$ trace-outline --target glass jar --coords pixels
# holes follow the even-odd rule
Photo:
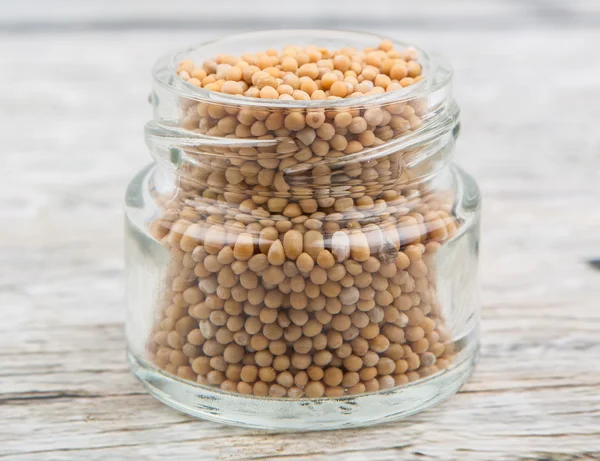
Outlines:
[[[141,171],[130,184],[126,196],[127,336],[131,369],[157,399],[185,413],[220,422],[260,428],[317,430],[367,425],[401,418],[438,403],[456,392],[471,374],[478,349],[478,290],[477,273],[480,197],[475,181],[451,161],[459,125],[459,111],[451,92],[451,68],[443,58],[394,42],[409,59],[419,58],[424,78],[404,89],[361,97],[318,101],[263,100],[208,91],[189,84],[176,74],[177,64],[186,58],[198,63],[222,53],[238,55],[291,45],[364,48],[376,45],[382,38],[368,34],[333,31],[275,31],[239,35],[197,46],[162,58],[154,68],[153,119],[146,127],[146,141],[155,162]]]

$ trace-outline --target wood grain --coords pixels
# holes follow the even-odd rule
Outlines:
[[[600,271],[587,262],[600,259],[600,98],[600,62],[595,56],[595,44],[600,42],[598,2],[479,2],[462,0],[451,5],[438,0],[411,12],[424,21],[394,29],[387,20],[373,30],[403,37],[446,54],[455,65],[457,98],[463,110],[457,160],[478,179],[484,198],[481,268],[483,311],[483,350],[475,375],[460,393],[440,406],[397,423],[367,429],[316,433],[269,433],[222,426],[192,419],[153,401],[130,374],[125,360],[123,330],[122,196],[127,182],[148,160],[141,129],[151,113],[146,98],[150,88],[149,71],[156,57],[170,49],[230,32],[190,28],[196,16],[190,15],[182,28],[171,27],[191,3],[174,4],[164,15],[163,2],[145,2],[145,9],[111,1],[114,9],[63,1],[54,10],[45,2],[13,2],[0,5],[0,136],[3,145],[0,190],[0,404],[0,460],[143,459],[348,461],[413,459],[450,460],[565,460],[600,459]],[[357,20],[357,2],[350,2],[349,25]],[[478,19],[501,26],[482,27]],[[551,21],[562,13],[559,29]],[[24,11],[31,5],[39,7],[30,15]],[[296,22],[311,21],[308,12]]]

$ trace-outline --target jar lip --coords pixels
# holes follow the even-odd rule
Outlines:
[[[289,29],[284,31],[285,36],[295,37],[302,36],[309,40],[343,39],[346,35],[355,39],[372,40],[376,43],[385,39],[391,40],[394,45],[401,48],[412,48],[417,51],[423,70],[424,78],[418,82],[401,89],[388,92],[351,98],[345,98],[330,100],[283,100],[254,98],[206,90],[186,82],[177,75],[177,64],[194,52],[202,52],[210,47],[231,41],[238,40],[249,43],[274,34],[282,35],[282,30],[265,30],[231,35],[199,43],[167,54],[157,62],[152,71],[155,81],[167,89],[174,91],[187,98],[203,102],[215,103],[227,105],[275,108],[282,109],[323,109],[347,107],[381,106],[387,104],[410,101],[427,95],[449,85],[453,74],[452,68],[446,59],[436,53],[428,53],[415,45],[372,33],[341,30],[307,29]]]

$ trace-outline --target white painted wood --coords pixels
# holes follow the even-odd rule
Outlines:
[[[123,335],[122,197],[127,180],[149,160],[142,138],[142,126],[151,114],[146,99],[150,86],[149,70],[155,58],[170,49],[208,38],[213,32],[183,30],[0,32],[0,138],[2,142],[0,203],[0,460],[111,460],[128,459],[328,461],[430,460],[600,459],[600,273],[586,261],[600,258],[600,99],[600,62],[593,58],[600,31],[585,27],[580,30],[531,29],[491,32],[476,27],[466,30],[410,27],[388,31],[448,55],[456,67],[456,94],[463,110],[458,159],[479,181],[485,198],[481,266],[483,309],[483,351],[477,371],[464,390],[442,405],[401,422],[367,429],[318,433],[267,433],[227,427],[189,418],[154,401],[127,371]],[[474,1],[481,10],[526,8],[496,1],[490,7]],[[18,16],[17,20],[37,20],[35,14]],[[148,10],[160,11],[157,2],[148,2]]]
[[[131,1],[107,0],[100,2],[82,2],[75,0],[54,0],[50,2],[41,2],[37,0],[21,0],[13,3],[0,4],[0,24],[18,23],[23,24],[60,24],[80,22],[96,24],[115,24],[127,22],[140,25],[147,21],[157,24],[173,21],[183,22],[198,21],[210,26],[213,20],[246,21],[251,29],[253,22],[263,23],[267,20],[279,22],[311,20],[354,21],[389,20],[393,18],[403,22],[408,18],[419,18],[426,21],[485,18],[514,15],[519,12],[528,17],[530,10],[543,6],[543,2],[518,4],[499,0],[483,2],[476,0],[460,0],[450,3],[440,0],[431,0],[415,8],[390,0],[372,0],[367,11],[364,2],[356,0],[345,0],[342,6],[339,2],[326,2],[314,0],[276,4],[268,0],[254,0],[251,4],[237,0],[223,0],[219,2],[201,2],[190,0],[179,0],[171,2],[167,6],[160,0],[137,0]]]
[[[160,0],[110,0],[81,2],[76,0],[21,0],[17,2],[0,2],[0,29],[16,32],[59,32],[67,30],[80,31],[88,29],[115,30],[147,29],[178,30],[218,30],[230,27],[253,29],[297,27],[356,28],[375,30],[380,27],[401,30],[412,27],[464,30],[466,28],[488,30],[523,28],[595,28],[600,20],[600,6],[596,0],[530,0],[524,1],[482,0],[429,0],[425,2],[410,3],[393,0],[371,0],[367,3],[359,0],[345,0],[341,2],[314,0],[275,2],[268,0],[254,0],[248,3],[241,0],[223,0],[216,2],[192,0],[174,0],[166,4]]]

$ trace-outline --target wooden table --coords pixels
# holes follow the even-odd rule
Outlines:
[[[23,0],[0,5],[0,137],[2,141],[0,195],[0,460],[67,460],[171,459],[186,460],[320,460],[483,459],[600,459],[600,64],[596,47],[600,41],[600,6],[597,1],[429,1],[402,9],[393,2],[343,2],[304,1],[284,8],[283,3],[222,1],[199,7],[200,2],[91,2]],[[402,37],[446,54],[456,66],[456,96],[463,110],[457,160],[478,179],[484,195],[481,264],[483,312],[483,350],[476,373],[460,393],[442,405],[400,422],[367,429],[316,433],[269,433],[226,427],[189,418],[152,400],[129,372],[125,359],[122,236],[122,203],[125,184],[149,160],[141,130],[149,116],[150,67],[158,56],[166,51],[238,29],[313,26],[366,29]]]

